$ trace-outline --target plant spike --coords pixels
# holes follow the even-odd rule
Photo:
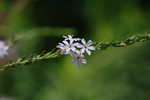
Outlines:
[[[55,53],[53,49],[52,51],[45,53],[41,55],[38,55],[30,58],[22,59],[24,58],[19,58],[18,60],[5,64],[0,66],[0,70],[2,71],[8,69],[13,68],[18,65],[23,65],[30,64],[40,61],[51,59],[64,55],[63,54],[60,50],[56,50]],[[150,34],[143,34],[132,36],[123,41],[117,42],[104,42],[106,43],[99,42],[92,44],[95,46],[96,50],[104,50],[110,47],[124,47],[132,45],[138,42],[143,42],[150,41]]]

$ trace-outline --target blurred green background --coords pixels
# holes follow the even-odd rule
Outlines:
[[[29,65],[19,66],[16,68],[1,72],[0,73],[0,100],[150,100],[150,45],[149,41],[144,43],[138,43],[129,47],[119,48],[110,48],[106,50],[94,52],[92,56],[88,57],[88,64],[84,65],[79,68],[72,64],[70,57],[62,57],[36,63]],[[12,61],[19,57],[30,57],[44,51],[49,51],[53,49],[61,39],[62,35],[71,34],[88,39],[105,42],[118,41],[125,39],[132,35],[150,33],[150,0],[0,0],[0,37],[6,40],[11,40],[12,37],[23,37],[14,44],[12,48],[14,52]]]

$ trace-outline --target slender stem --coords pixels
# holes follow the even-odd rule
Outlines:
[[[59,57],[61,54],[59,50],[57,50],[57,51],[53,53],[54,52],[49,52],[42,55],[39,55],[29,58],[26,59],[20,58],[17,60],[13,62],[0,66],[0,70],[5,70],[11,68],[13,68],[18,65],[24,65],[31,64],[35,62],[46,60],[54,58]]]
[[[138,42],[141,42],[150,41],[150,34],[145,34],[143,35],[138,35],[132,36],[123,41],[115,42],[109,42],[101,43],[103,42],[98,42],[94,44],[97,50],[104,50],[110,47],[124,47],[134,44]],[[13,68],[18,65],[23,65],[30,64],[41,61],[54,58],[58,57],[62,55],[60,51],[61,50],[56,50],[58,51],[52,52],[53,51],[44,54],[42,55],[38,55],[30,58],[26,58],[26,59],[21,58],[13,62],[0,66],[0,70],[5,70],[11,68]]]
[[[104,43],[100,42],[95,44],[97,49],[103,50],[108,48],[109,47],[124,47],[134,44],[138,42],[142,42],[149,41],[150,39],[150,34],[145,34],[143,35],[138,35],[132,36],[128,38],[125,40],[117,42],[106,42]]]

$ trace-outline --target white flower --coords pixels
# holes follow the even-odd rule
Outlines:
[[[73,55],[78,54],[79,50],[76,48],[80,45],[78,44],[80,43],[76,42],[80,40],[80,38],[74,38],[70,35],[66,36],[63,36],[64,39],[61,44],[60,42],[59,45],[56,47],[59,48],[65,53],[63,54],[70,54],[71,56],[75,56]]]
[[[75,57],[72,63],[78,66],[79,68],[81,64],[86,64],[87,62],[87,60],[82,57],[77,57],[76,59]]]
[[[65,53],[63,54],[72,54],[72,52],[76,52],[76,47],[78,44],[77,43],[73,43],[73,40],[70,40],[69,42],[65,40],[64,39],[63,43],[58,43],[60,44],[56,47],[59,48]]]
[[[81,41],[83,45],[80,45],[81,47],[80,46],[81,50],[81,54],[85,53],[85,52],[89,55],[91,55],[91,50],[95,50],[95,47],[91,45],[93,45],[93,43],[90,39],[87,43],[85,39],[82,39]]]
[[[85,39],[75,38],[74,38],[70,35],[66,35],[68,36],[63,36],[64,39],[61,44],[60,42],[57,46],[57,48],[58,48],[65,54],[69,54],[69,55],[74,58],[73,63],[76,64],[79,68],[80,64],[86,64],[87,62],[88,61],[84,58],[84,54],[87,53],[89,55],[91,55],[91,50],[95,50],[95,46],[94,48],[93,43],[90,39],[87,43]]]
[[[8,52],[9,46],[8,46],[4,43],[5,42],[0,40],[0,58],[2,58],[7,55],[8,55]]]

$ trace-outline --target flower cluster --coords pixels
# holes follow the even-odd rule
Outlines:
[[[78,66],[80,66],[81,63],[86,64],[87,62],[87,60],[85,58],[85,54],[89,55],[89,56],[91,55],[91,51],[96,49],[95,48],[93,45],[93,42],[91,40],[87,41],[85,39],[77,38],[72,37],[74,36],[68,35],[67,36],[63,36],[64,39],[61,44],[60,42],[57,46],[57,48],[59,48],[64,54],[68,54],[73,57],[74,61],[73,59],[73,63],[77,65]]]
[[[0,58],[2,58],[7,55],[8,55],[8,52],[9,46],[6,45],[5,42],[0,40]]]

